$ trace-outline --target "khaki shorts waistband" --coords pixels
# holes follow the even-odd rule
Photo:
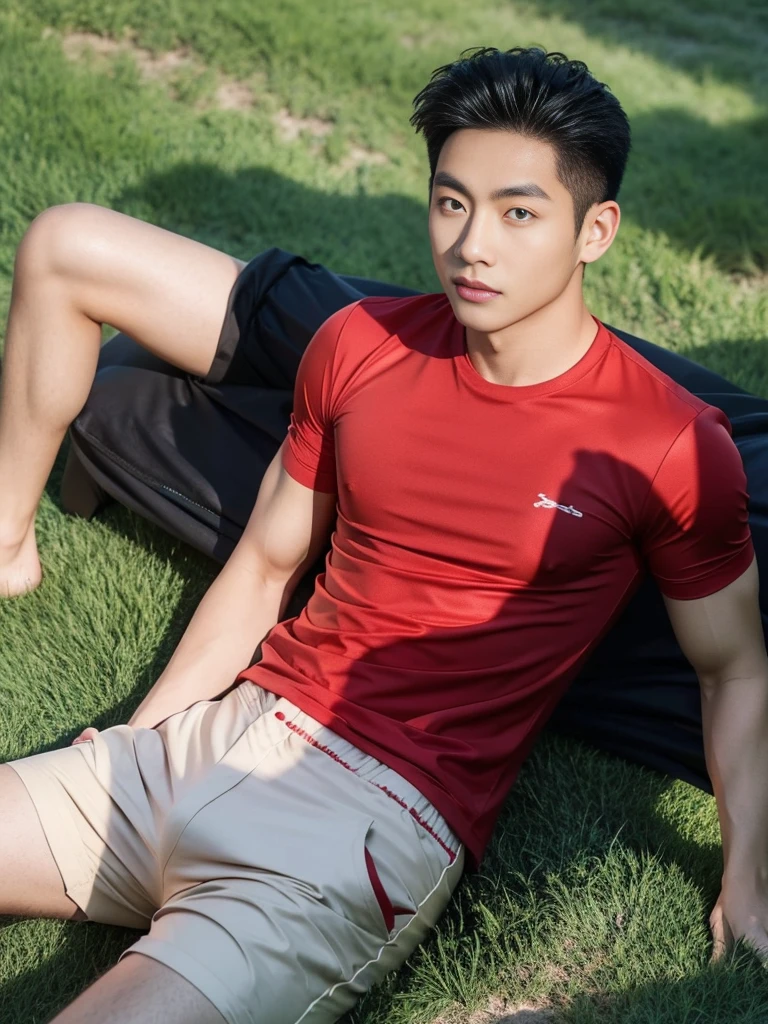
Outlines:
[[[395,770],[385,765],[372,755],[366,753],[300,709],[286,698],[279,698],[268,713],[297,736],[329,756],[340,765],[378,788],[408,811],[415,820],[446,854],[450,863],[454,861],[462,845],[443,817],[431,803],[418,789]]]

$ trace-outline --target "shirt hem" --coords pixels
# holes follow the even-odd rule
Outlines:
[[[718,592],[740,577],[750,566],[754,557],[754,547],[751,538],[749,543],[731,558],[712,575],[689,583],[668,583],[662,579],[655,577],[658,586],[664,596],[674,600],[694,600],[706,597]]]
[[[289,441],[282,453],[282,460],[285,471],[295,480],[301,484],[313,490],[325,493],[336,493],[338,488],[334,477],[333,481],[316,470],[309,469],[301,463],[291,448]]]

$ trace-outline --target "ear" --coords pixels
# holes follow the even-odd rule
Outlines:
[[[594,204],[586,214],[585,221],[580,234],[578,258],[580,262],[589,263],[595,262],[607,251],[616,236],[619,226],[621,217],[619,205],[614,201],[607,201],[602,203]]]

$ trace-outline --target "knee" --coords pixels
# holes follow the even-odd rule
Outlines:
[[[47,208],[33,220],[22,239],[16,254],[15,277],[21,279],[32,276],[67,276],[82,273],[89,261],[98,260],[98,251],[104,235],[103,217],[105,209],[90,203],[74,202]]]

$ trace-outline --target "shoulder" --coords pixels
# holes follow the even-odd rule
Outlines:
[[[446,295],[442,293],[430,293],[420,295],[401,297],[367,297],[358,301],[355,322],[356,326],[364,327],[376,334],[388,336],[422,330],[432,321],[450,321],[454,319],[452,309]]]
[[[437,312],[451,309],[447,296],[443,293],[426,293],[417,295],[401,296],[368,296],[359,300],[355,304],[361,311],[376,319],[388,316],[397,316],[400,312],[406,315],[428,310]]]
[[[608,331],[611,342],[611,354],[626,387],[624,396],[633,406],[642,408],[645,402],[645,408],[656,413],[661,412],[665,413],[665,422],[682,427],[706,410],[714,408],[673,379],[612,332]]]
[[[333,336],[337,359],[346,364],[365,361],[368,356],[387,348],[418,347],[410,345],[412,339],[449,330],[455,319],[447,297],[442,293],[402,297],[366,297],[336,312],[326,323]],[[388,345],[391,340],[395,345]]]
[[[654,466],[659,467],[671,452],[687,449],[690,455],[695,447],[700,461],[708,461],[712,444],[712,456],[723,449],[733,447],[730,422],[723,411],[699,398],[657,367],[610,331],[610,345],[608,367],[610,386],[615,396],[616,436],[635,447],[639,435],[643,450],[641,459],[652,475]]]

